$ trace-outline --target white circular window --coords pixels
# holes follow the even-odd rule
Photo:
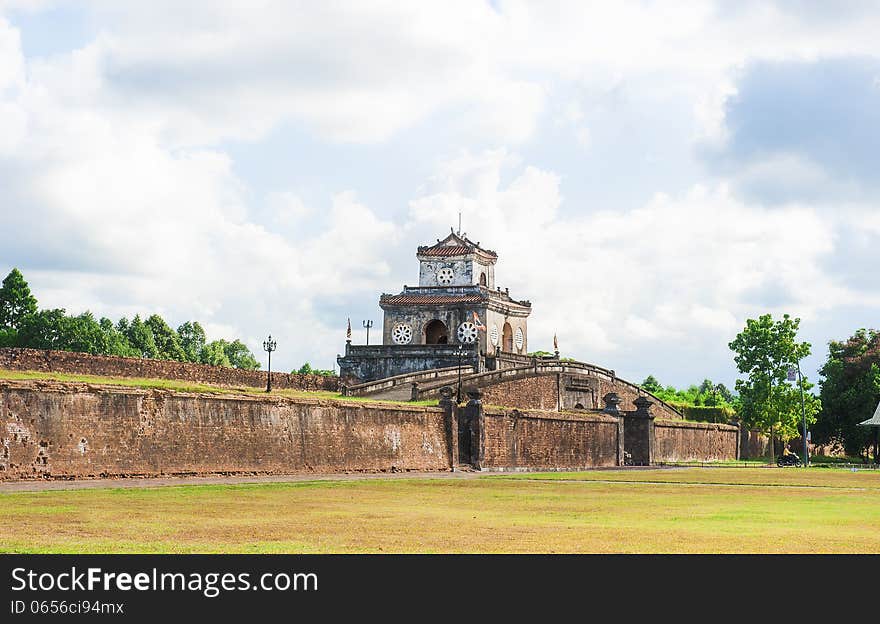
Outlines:
[[[453,269],[447,267],[439,270],[437,274],[437,279],[439,284],[443,285],[447,285],[452,283],[454,278],[454,273]]]
[[[490,331],[490,338],[492,346],[498,346],[499,340],[499,331],[497,325],[493,325]]]
[[[411,342],[413,334],[412,329],[408,324],[397,324],[392,329],[391,335],[394,343],[403,345]]]
[[[514,342],[518,350],[520,350],[523,348],[524,340],[524,336],[523,332],[521,328],[517,328],[514,337]]]
[[[478,332],[474,323],[470,322],[464,322],[458,327],[457,335],[460,342],[469,344],[475,342]]]

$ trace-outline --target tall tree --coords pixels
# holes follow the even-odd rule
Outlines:
[[[109,355],[128,357],[135,357],[139,356],[132,347],[124,333],[117,328],[109,318],[100,318],[99,325],[104,337],[104,343],[105,347],[104,354]]]
[[[153,314],[145,321],[145,325],[149,328],[153,336],[154,342],[158,351],[158,358],[161,359],[182,361],[186,359],[186,355],[180,343],[177,333],[157,314]]]
[[[840,443],[847,454],[867,456],[874,432],[869,428],[856,426],[858,423],[871,417],[880,400],[880,331],[861,329],[844,341],[830,341],[828,357],[820,372],[823,378],[820,382],[822,408],[814,429],[814,440],[818,443]]]
[[[17,346],[38,349],[64,349],[66,326],[66,311],[62,309],[52,309],[50,310],[42,310],[23,318],[18,329]]]
[[[151,358],[156,358],[160,355],[157,347],[150,327],[142,321],[137,314],[130,323],[126,323],[126,336],[128,340],[138,357]]]
[[[810,343],[796,341],[800,319],[793,319],[786,313],[780,321],[774,321],[770,313],[755,319],[749,319],[745,327],[728,346],[736,353],[734,358],[739,372],[746,375],[747,379],[737,379],[736,386],[741,401],[739,416],[745,425],[768,433],[770,440],[768,451],[771,461],[775,454],[773,439],[774,434],[788,440],[797,435],[801,418],[800,388],[795,388],[786,383],[788,369],[810,354]],[[819,400],[807,391],[813,386],[804,378],[802,382],[805,399],[805,411],[808,424],[813,422],[820,406]]]
[[[659,381],[652,375],[650,375],[642,382],[641,387],[647,391],[655,395],[663,390],[663,388]]]
[[[17,268],[13,268],[4,279],[0,288],[0,329],[7,329],[17,330],[24,318],[37,312],[37,302],[22,274]]]
[[[201,363],[216,366],[224,366],[228,367],[232,366],[225,350],[226,340],[215,340],[205,345],[201,352],[200,359]]]
[[[206,343],[206,334],[201,325],[197,322],[187,321],[178,327],[177,332],[186,360],[192,362],[199,362],[201,357],[201,353]]]
[[[249,370],[258,370],[260,366],[252,352],[239,340],[235,340],[231,342],[224,341],[224,350],[231,365],[237,368]]]

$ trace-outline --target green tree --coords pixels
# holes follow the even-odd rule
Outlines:
[[[847,454],[866,457],[874,435],[870,428],[857,426],[858,423],[871,417],[880,400],[880,331],[860,329],[845,341],[830,341],[827,360],[820,371],[820,395],[822,407],[813,430],[813,440],[819,444],[838,443],[842,445]]]
[[[651,393],[656,395],[661,392],[662,392],[663,388],[659,381],[652,375],[650,375],[642,382],[641,387],[647,391]]]
[[[236,368],[250,370],[256,370],[260,368],[260,364],[246,345],[239,340],[235,340],[231,342],[224,341],[224,350],[231,365]]]
[[[0,287],[0,329],[9,330],[17,330],[24,318],[37,313],[37,301],[31,293],[30,289],[22,274],[17,268],[13,268],[3,281]]]
[[[16,346],[37,349],[62,349],[65,331],[66,313],[65,309],[44,310],[28,315],[22,319],[19,325]]]
[[[216,366],[222,366],[231,367],[232,365],[226,353],[225,346],[227,341],[223,340],[215,340],[205,345],[201,352],[200,357],[201,363]]]
[[[784,440],[797,436],[801,419],[800,389],[786,383],[788,369],[810,354],[810,343],[796,341],[800,319],[793,319],[786,313],[780,321],[774,321],[770,313],[755,319],[749,319],[745,327],[728,346],[736,353],[734,357],[739,373],[747,375],[747,379],[737,379],[736,386],[741,402],[738,414],[744,424],[768,434],[770,438],[768,449],[771,461],[775,455],[773,436],[777,435]],[[813,385],[803,378],[807,424],[814,422],[820,406],[819,399],[807,392]]]
[[[185,361],[186,355],[180,343],[177,333],[157,314],[153,314],[145,321],[145,325],[149,328],[158,352],[158,359]]]
[[[207,341],[205,332],[201,325],[197,322],[187,321],[178,327],[177,332],[186,360],[192,362],[199,362],[201,358],[201,353]]]
[[[109,318],[100,318],[99,325],[104,337],[104,349],[103,354],[108,355],[127,357],[136,357],[138,355],[128,341],[124,333],[117,328]]]
[[[120,324],[125,327],[125,334],[133,350],[137,357],[152,358],[154,359],[159,357],[159,351],[154,339],[152,332],[149,326],[140,319],[139,315],[136,315],[132,321],[123,323],[124,318],[120,320]]]

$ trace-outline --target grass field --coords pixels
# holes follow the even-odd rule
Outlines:
[[[689,468],[681,469],[482,476],[475,478],[342,480],[338,481],[0,493],[0,552],[277,552],[310,553],[375,552],[640,552],[648,553],[785,552],[880,553],[880,472],[759,468]]]

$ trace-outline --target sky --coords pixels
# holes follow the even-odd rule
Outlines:
[[[684,386],[709,378],[732,387],[737,374],[728,344],[751,317],[788,314],[801,319],[800,338],[813,344],[803,372],[815,382],[829,342],[880,325],[880,210],[880,4],[860,1],[614,2],[559,1],[323,2],[203,0],[152,2],[0,0],[0,274],[19,267],[42,306],[109,317],[160,314],[173,326],[198,319],[211,338],[242,338],[266,365],[261,343],[270,332],[278,343],[272,369],[333,368],[350,317],[356,344],[364,341],[363,319],[383,323],[377,297],[417,283],[416,247],[445,236],[461,215],[466,235],[499,254],[495,280],[516,298],[532,301],[528,348],[550,350],[556,333],[563,355],[602,365],[637,383],[651,373],[665,384]]]

